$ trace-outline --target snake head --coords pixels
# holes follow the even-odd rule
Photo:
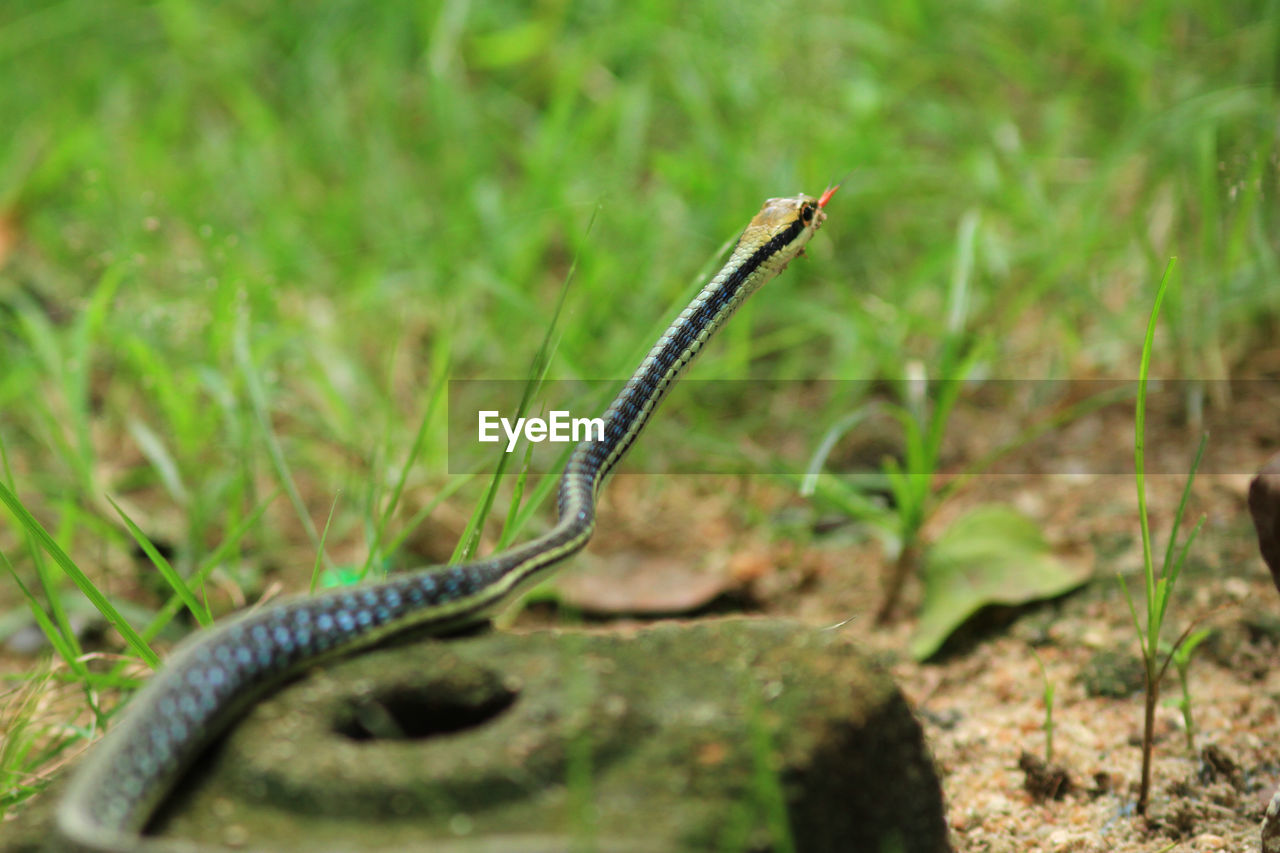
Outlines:
[[[767,252],[777,271],[784,269],[790,260],[803,254],[805,245],[826,220],[825,206],[838,189],[838,185],[826,189],[818,199],[804,194],[793,197],[769,199],[747,227],[738,245]]]

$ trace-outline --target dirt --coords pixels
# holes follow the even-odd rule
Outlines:
[[[1139,609],[1143,608],[1142,551],[1134,477],[1117,473],[1132,468],[1132,408],[1125,407],[1090,426],[1058,435],[1056,460],[1038,459],[1048,473],[979,477],[941,508],[925,531],[926,539],[966,508],[985,501],[1006,501],[1041,522],[1058,555],[1091,564],[1094,581],[1057,601],[979,614],[937,660],[916,663],[906,655],[919,588],[912,582],[899,620],[885,628],[873,624],[885,562],[883,549],[838,520],[817,518],[792,489],[769,480],[728,481],[620,476],[607,497],[598,538],[577,572],[608,562],[615,555],[642,552],[661,564],[681,553],[694,573],[717,569],[732,581],[721,604],[835,626],[871,648],[892,671],[920,717],[943,779],[953,843],[958,853],[1259,851],[1259,825],[1280,777],[1280,673],[1273,665],[1280,650],[1280,597],[1261,558],[1245,501],[1250,477],[1274,447],[1267,417],[1236,417],[1243,428],[1219,434],[1212,472],[1196,479],[1181,536],[1202,516],[1204,522],[1166,618],[1166,643],[1191,627],[1211,630],[1188,667],[1191,738],[1182,709],[1183,689],[1173,666],[1166,671],[1157,708],[1149,806],[1144,816],[1137,813],[1144,706],[1138,636],[1116,577],[1124,577]],[[1148,421],[1147,452],[1167,473],[1147,478],[1150,521],[1156,558],[1162,553],[1183,486],[1177,460],[1195,443],[1175,406]],[[1046,684],[1052,687],[1053,752],[1046,751]],[[1063,472],[1072,458],[1088,458],[1094,471]],[[1098,436],[1115,438],[1099,453]]]
[[[1192,658],[1188,677],[1194,738],[1189,744],[1183,713],[1173,704],[1183,696],[1172,667],[1164,680],[1157,713],[1150,807],[1144,817],[1135,812],[1141,766],[1142,692],[1120,677],[1103,689],[1090,674],[1120,658],[1141,676],[1137,636],[1113,574],[1124,571],[1139,605],[1143,595],[1135,570],[1140,540],[1132,507],[1114,508],[1129,524],[1100,525],[1095,538],[1113,543],[1116,553],[1097,560],[1097,580],[1068,597],[1010,612],[981,614],[952,651],[938,660],[918,664],[904,655],[912,625],[909,617],[883,629],[872,624],[883,557],[868,544],[765,542],[755,533],[720,533],[726,540],[711,549],[728,571],[741,573],[739,594],[767,613],[801,618],[813,624],[836,624],[870,648],[890,667],[923,723],[943,780],[955,850],[988,853],[1050,851],[1155,851],[1164,849],[1258,851],[1260,820],[1280,777],[1280,672],[1273,670],[1280,634],[1273,630],[1280,599],[1255,549],[1244,515],[1244,484],[1231,477],[1227,482],[1202,481],[1199,509],[1218,522],[1203,534],[1168,619],[1170,639],[1192,622],[1214,632]],[[1104,485],[1108,501],[1125,506],[1124,482],[1022,483],[1041,498],[1050,493],[1065,503],[1090,504]],[[704,506],[717,498],[697,487],[666,483],[662,502],[670,508],[671,488]],[[1052,685],[1053,755],[1046,763],[1045,684]],[[1152,504],[1177,506],[1177,483],[1157,484]],[[596,554],[606,562],[611,549],[627,550],[626,536],[605,534]],[[682,541],[716,525],[696,525],[668,546],[678,550]],[[1167,530],[1168,515],[1161,512],[1152,521],[1159,534]],[[631,485],[635,489],[658,501],[653,484]],[[632,494],[623,500],[636,508],[647,501]],[[1061,533],[1067,551],[1079,534]]]

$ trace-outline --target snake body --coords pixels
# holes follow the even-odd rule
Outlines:
[[[78,767],[57,810],[56,826],[64,849],[118,853],[190,849],[180,842],[143,836],[147,822],[192,760],[257,698],[316,662],[364,648],[411,629],[440,635],[477,623],[586,545],[595,527],[595,501],[603,482],[631,446],[670,387],[711,336],[755,290],[782,271],[821,226],[834,186],[817,199],[806,196],[768,200],[744,231],[726,263],[670,325],[604,413],[604,437],[575,446],[559,484],[557,524],[538,539],[487,558],[453,566],[424,568],[368,587],[333,591],[287,601],[245,614],[191,637],[132,700],[120,720]]]

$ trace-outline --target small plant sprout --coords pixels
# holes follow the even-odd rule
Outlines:
[[[1044,721],[1042,726],[1045,736],[1045,764],[1050,765],[1053,761],[1053,738],[1055,726],[1053,718],[1053,712],[1055,692],[1055,688],[1050,680],[1042,659],[1033,649],[1032,651],[1041,673],[1044,686],[1043,695],[1043,701],[1045,709]]]
[[[800,492],[809,497],[822,488],[825,496],[850,515],[872,525],[888,545],[890,563],[885,572],[883,595],[875,617],[876,624],[887,624],[897,607],[906,579],[918,572],[925,547],[921,534],[924,524],[948,492],[936,486],[946,428],[965,382],[972,377],[993,343],[989,337],[973,341],[965,325],[980,216],[971,209],[960,222],[955,258],[945,304],[947,324],[932,380],[922,361],[913,359],[904,363],[898,403],[868,403],[858,408],[827,432],[813,457]],[[901,426],[903,459],[885,458],[879,480],[892,497],[888,509],[863,493],[861,487],[819,483],[818,475],[839,438],[872,415],[888,415]]]
[[[1158,288],[1148,323],[1141,356],[1138,391],[1135,409],[1135,476],[1143,551],[1146,612],[1146,627],[1142,627],[1136,607],[1123,576],[1116,576],[1126,599],[1137,635],[1144,667],[1145,697],[1141,779],[1136,811],[1144,815],[1149,798],[1155,715],[1159,697],[1159,683],[1175,654],[1188,640],[1190,629],[1179,638],[1161,664],[1160,659],[1160,631],[1176,581],[1185,563],[1187,553],[1205,519],[1200,518],[1180,548],[1176,549],[1178,531],[1208,436],[1202,435],[1193,463],[1186,479],[1159,571],[1154,564],[1146,500],[1144,466],[1144,437],[1146,390],[1155,330],[1162,301],[1167,290],[1176,259],[1170,259]]]
[[[1187,748],[1189,752],[1195,754],[1195,744],[1194,740],[1195,730],[1192,713],[1192,705],[1189,681],[1189,671],[1191,658],[1196,648],[1211,632],[1206,629],[1200,629],[1189,635],[1172,653],[1172,662],[1178,674],[1181,696],[1174,704],[1181,711],[1184,721]]]

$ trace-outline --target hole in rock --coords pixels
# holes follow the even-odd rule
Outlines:
[[[335,720],[334,729],[337,733],[358,741],[382,739],[421,739],[458,732],[480,726],[497,717],[512,705],[517,697],[517,692],[500,688],[450,695],[446,690],[424,688],[419,690],[404,689],[390,690],[354,701]]]

